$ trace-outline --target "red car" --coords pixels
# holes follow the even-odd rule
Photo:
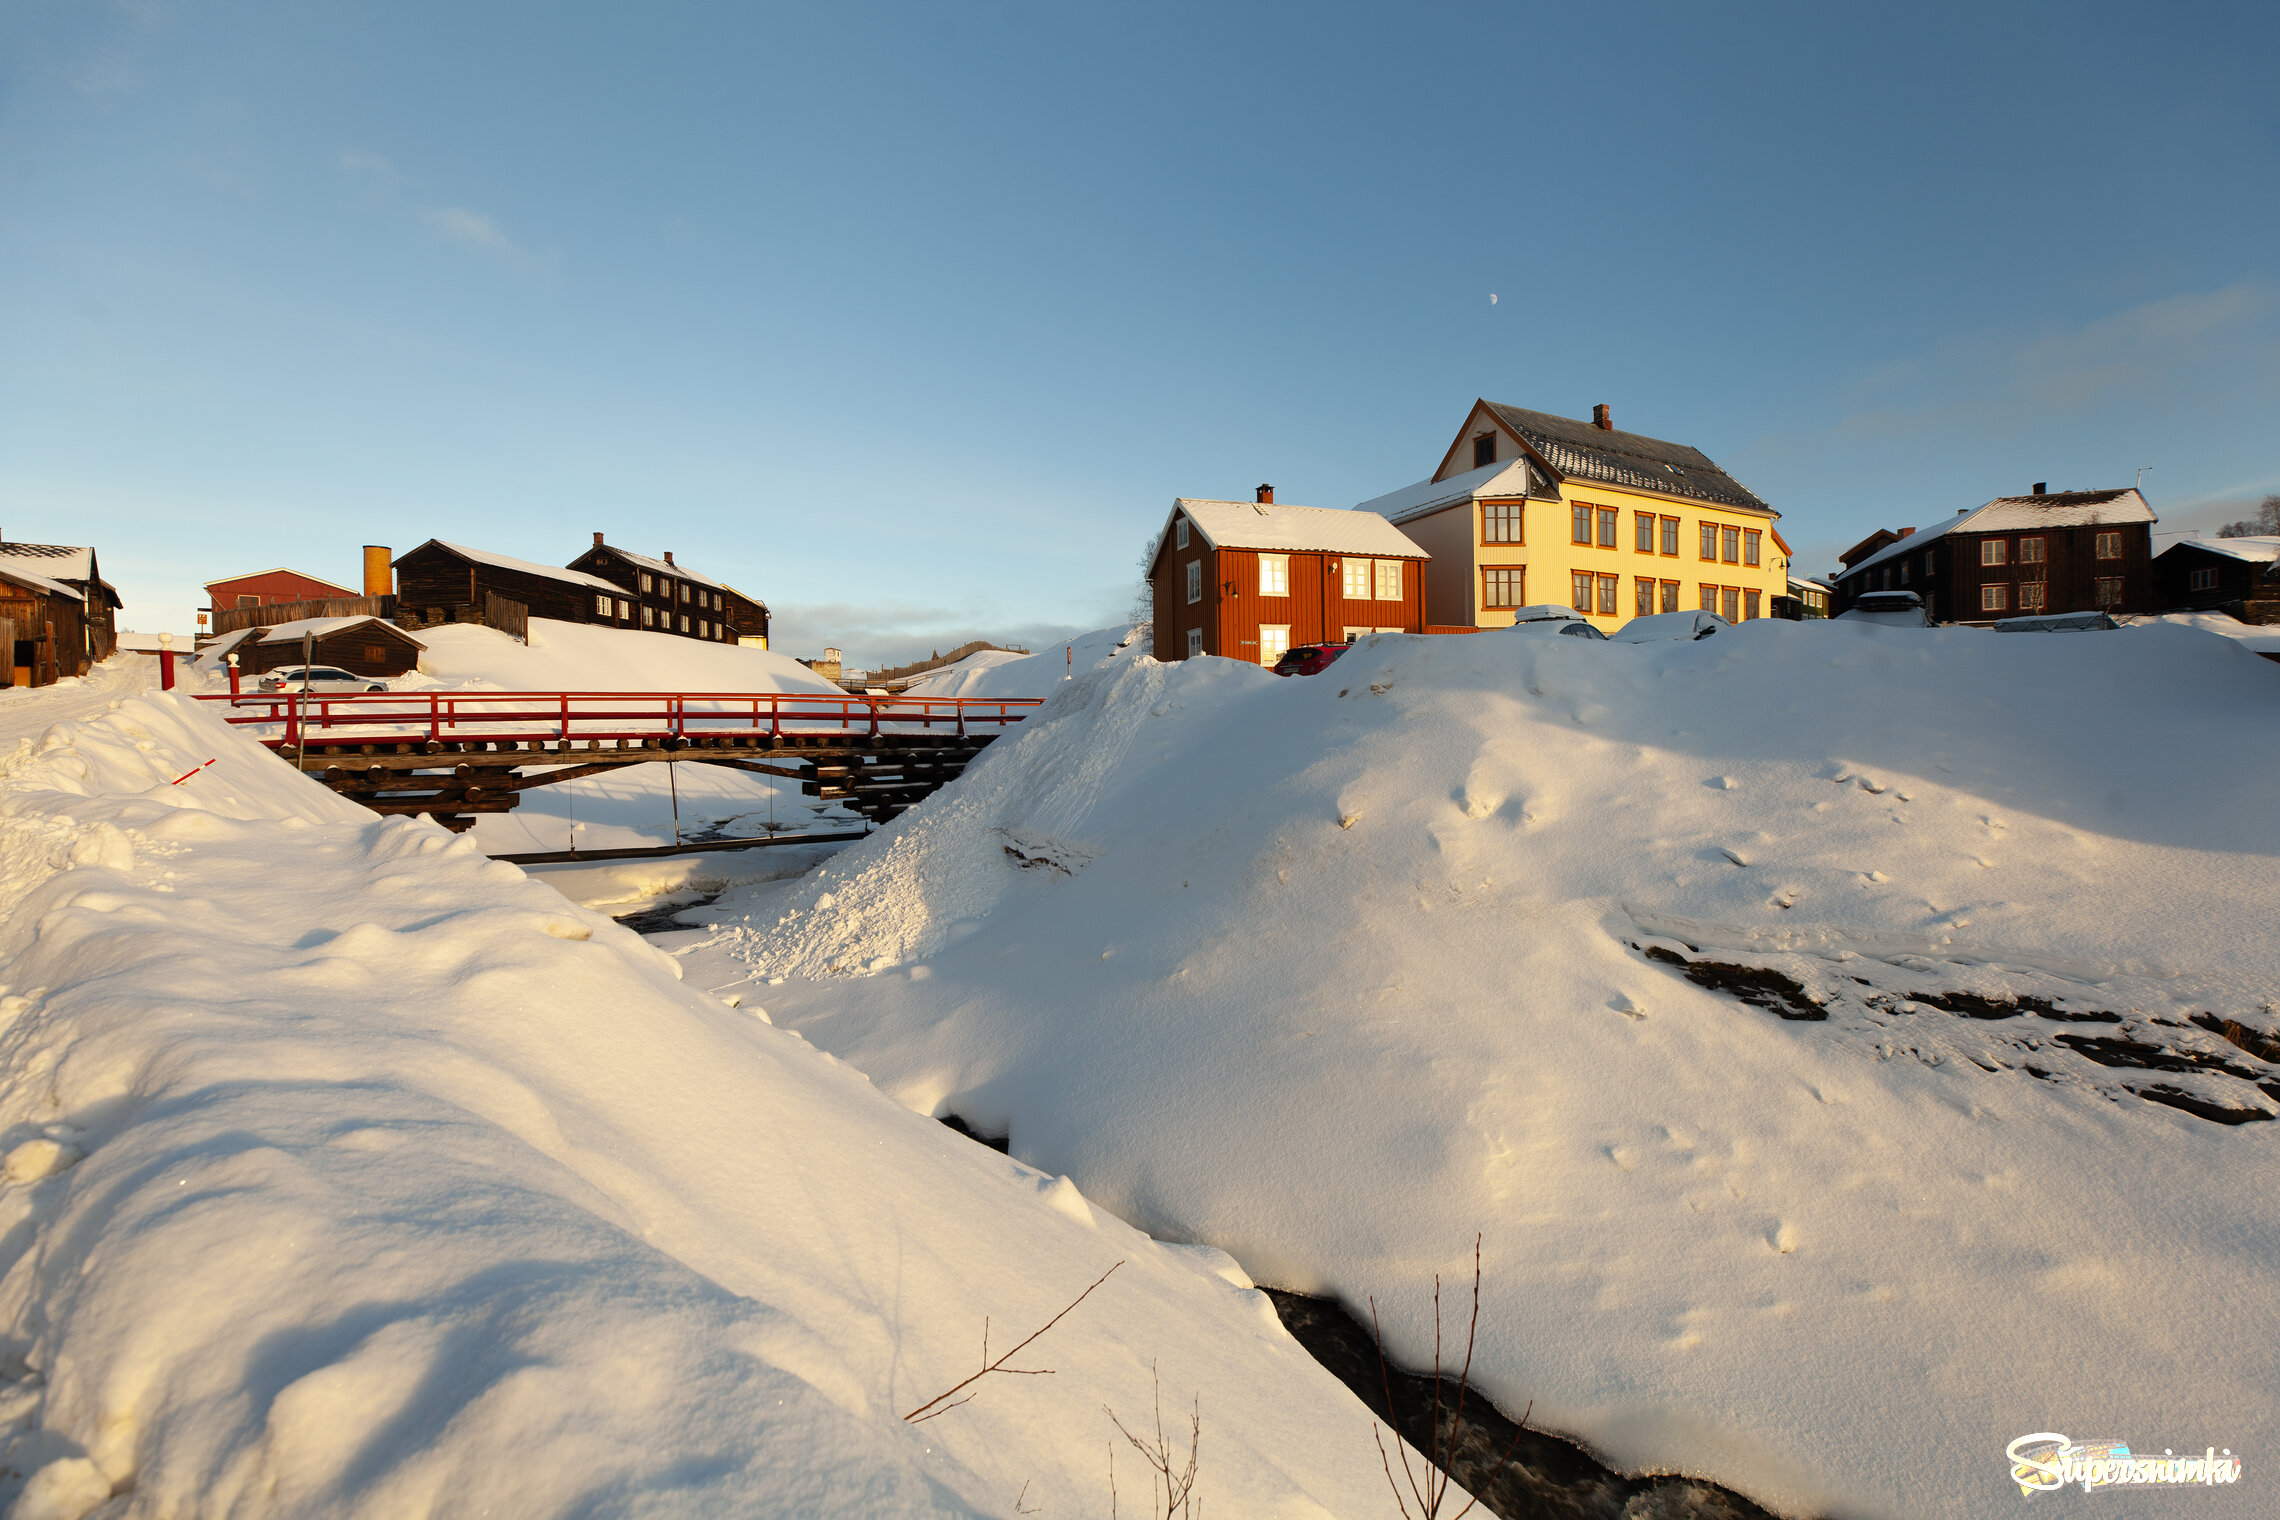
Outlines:
[[[1306,644],[1292,647],[1283,654],[1273,668],[1273,673],[1283,676],[1313,675],[1325,670],[1352,646],[1342,644]]]

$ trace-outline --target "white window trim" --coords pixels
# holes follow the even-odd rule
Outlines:
[[[1175,522],[1175,548],[1183,550],[1189,547],[1190,539],[1190,527],[1188,519],[1183,515]]]
[[[1261,625],[1259,631],[1259,664],[1270,669],[1291,646],[1290,634],[1292,625]],[[1269,636],[1280,636],[1278,644]]]
[[[1200,560],[1189,561],[1186,567],[1186,601],[1191,605],[1202,601],[1202,565]]]
[[[1204,634],[1201,628],[1187,630],[1187,650],[1189,657],[1200,657],[1203,653]]]
[[[1259,568],[1259,594],[1263,597],[1288,597],[1290,593],[1290,571],[1288,555],[1262,553],[1258,556]]]
[[[1373,566],[1373,601],[1399,601],[1403,599],[1402,584],[1402,567],[1404,562],[1399,560],[1377,560]],[[1393,587],[1392,595],[1386,595],[1386,584],[1389,576]]]

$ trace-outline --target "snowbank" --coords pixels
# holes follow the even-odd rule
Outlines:
[[[840,689],[787,656],[766,650],[707,643],[674,635],[614,629],[535,618],[530,620],[527,646],[498,631],[469,623],[419,629],[415,636],[426,646],[418,670],[438,683],[482,690],[663,691],[742,693],[779,691],[837,693]]]
[[[888,1516],[1106,1512],[1107,1402],[1131,1419],[1151,1399],[1153,1363],[1175,1408],[1201,1395],[1203,1492],[1215,1513],[1319,1518],[1383,1507],[1367,1413],[1279,1329],[1261,1296],[1220,1252],[1154,1243],[1090,1205],[1072,1184],[1002,1158],[895,1104],[753,1006],[733,1009],[640,939],[422,821],[380,820],[304,780],[181,698],[148,693],[143,660],[0,706],[0,1107],[0,1504],[25,1485],[17,1516],[104,1514]],[[972,1403],[917,1427],[897,1417],[975,1370],[986,1317],[994,1354],[1044,1321],[1117,1260],[1125,1265],[1018,1365],[1057,1368],[1052,1377],[989,1379]],[[1126,1504],[1145,1489],[1127,1452],[1118,1476]]]
[[[1005,698],[1044,698],[1054,695],[1072,673],[1085,673],[1113,660],[1126,664],[1139,656],[1145,645],[1146,629],[1121,626],[1095,631],[1024,657],[1007,651],[981,651],[913,686],[908,695],[926,697]]]
[[[1504,1408],[1585,1437],[1618,1463],[1714,1477],[1785,1511],[1974,1519],[2017,1504],[2003,1448],[2032,1431],[2257,1456],[2280,1448],[2280,1200],[2272,1193],[2280,1072],[2196,1015],[2273,1054],[2280,980],[2280,814],[2271,787],[2280,672],[2229,642],[2181,627],[2059,639],[1760,620],[1697,643],[1376,636],[1318,678],[1282,680],[1237,662],[1119,660],[1081,676],[946,790],[690,956],[708,977],[785,976],[771,1010],[921,1112],[958,1112],[1137,1223],[1227,1248],[1265,1281],[1379,1301],[1399,1350],[1426,1355],[1425,1288],[1484,1230],[1489,1273],[1478,1371]],[[2106,1494],[2113,1515],[2265,1513],[2270,1496],[2247,1485],[2175,1501],[2146,1490]],[[1695,982],[1738,984],[1760,1007]]]

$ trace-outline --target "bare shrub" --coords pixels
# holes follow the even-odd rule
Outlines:
[[[963,1398],[954,1397],[994,1373],[1013,1375],[1053,1375],[1054,1369],[1020,1369],[1005,1365],[1017,1354],[1048,1331],[1095,1290],[1124,1263],[1119,1260],[1043,1325],[993,1362],[989,1355],[989,1319],[985,1317],[982,1351],[982,1366],[978,1372],[924,1403],[902,1417],[908,1423],[922,1423],[971,1401],[975,1394],[969,1393]]]
[[[1425,1464],[1422,1477],[1412,1468],[1409,1445],[1395,1432],[1395,1448],[1401,1457],[1408,1492],[1395,1480],[1382,1435],[1374,1421],[1372,1429],[1381,1457],[1381,1465],[1404,1520],[1438,1520],[1451,1480],[1449,1475],[1459,1444],[1480,1307],[1481,1239],[1476,1233],[1472,1302],[1464,1361],[1457,1380],[1457,1397],[1445,1431],[1442,1422],[1443,1367],[1439,1273],[1435,1275],[1433,1297],[1435,1326],[1432,1383],[1435,1396],[1428,1429],[1430,1449],[1419,1453]],[[1390,1376],[1374,1296],[1369,1300],[1387,1409],[1394,1408]],[[1492,1483],[1510,1461],[1532,1412],[1532,1401],[1520,1419],[1514,1437],[1489,1479]],[[1460,1520],[1481,1502],[1477,1494],[1449,1520]],[[1410,1506],[1413,1499],[1417,1507],[1414,1518]]]

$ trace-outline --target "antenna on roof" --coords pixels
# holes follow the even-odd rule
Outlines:
[[[2137,480],[2133,488],[2142,487],[2142,479],[2144,474],[2150,472],[2154,467],[2149,465],[2139,467],[2137,474]]]

